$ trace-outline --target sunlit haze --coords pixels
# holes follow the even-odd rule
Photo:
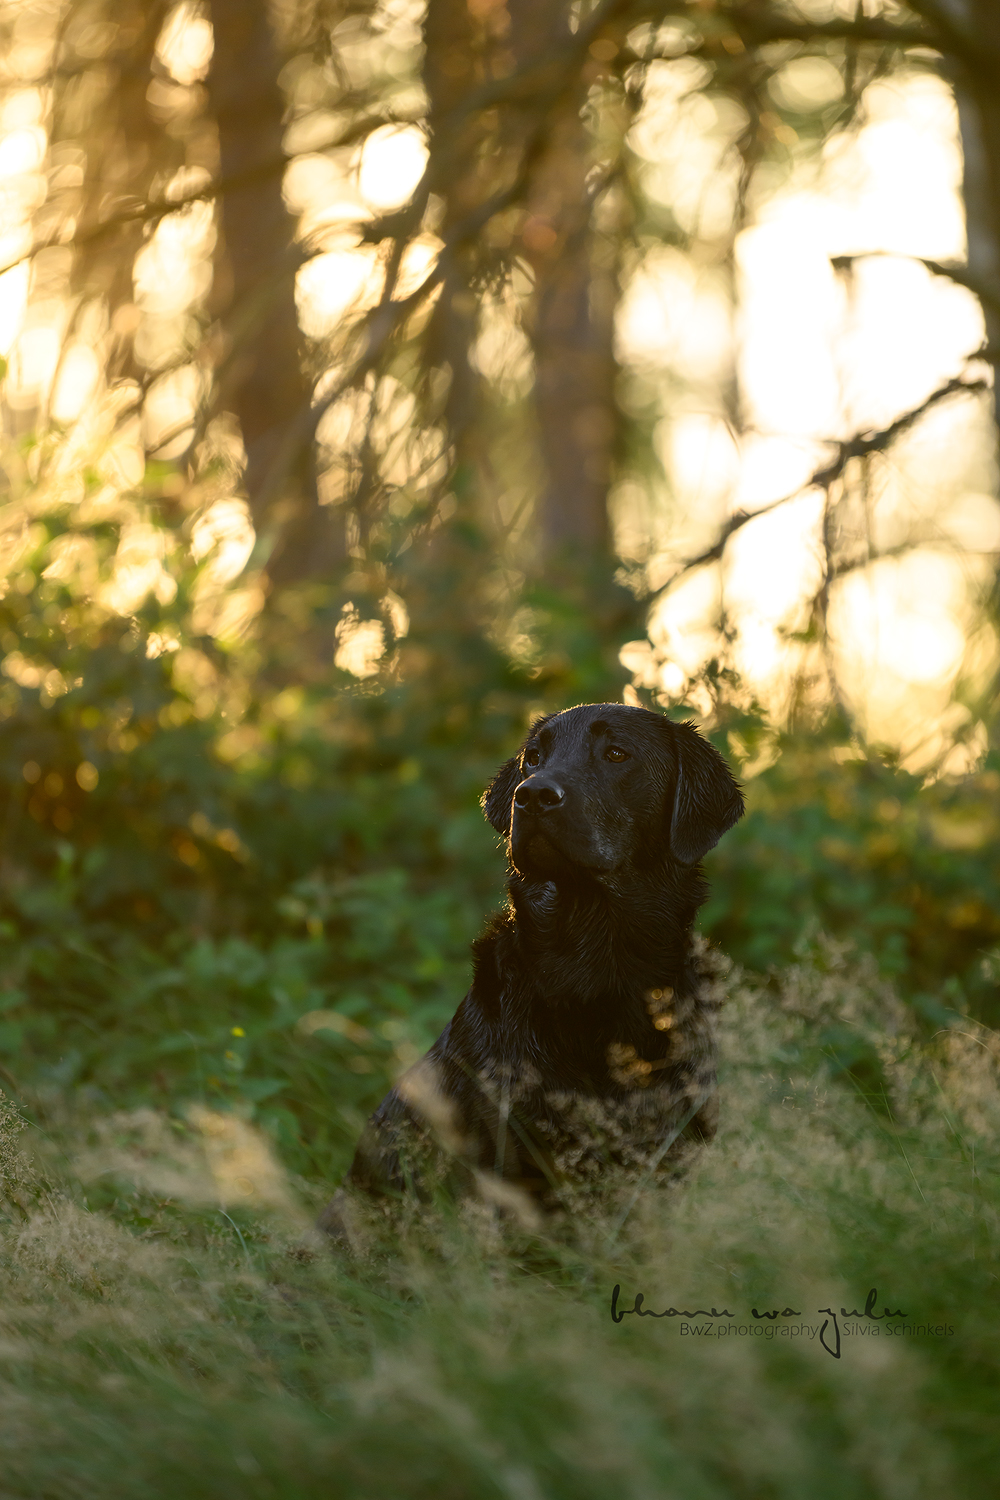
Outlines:
[[[834,441],[884,427],[962,370],[983,339],[983,318],[973,295],[918,260],[961,261],[965,254],[958,127],[954,101],[942,81],[913,71],[869,86],[859,127],[829,139],[821,158],[790,136],[791,168],[758,184],[749,223],[736,240],[731,266],[665,246],[651,247],[630,273],[618,316],[618,358],[650,386],[681,391],[663,410],[652,438],[665,478],[640,498],[631,479],[618,488],[621,551],[660,589],[646,645],[636,643],[623,657],[642,683],[669,697],[717,650],[720,611],[735,630],[735,661],[748,683],[780,713],[821,572],[822,493],[802,486],[834,454]],[[989,671],[992,647],[970,639],[978,591],[992,574],[1000,539],[989,422],[983,396],[959,395],[936,409],[863,474],[857,464],[845,473],[860,519],[858,564],[832,584],[827,615],[840,690],[871,737],[900,745],[916,765],[927,759],[957,726],[941,719],[958,673]],[[378,248],[360,243],[359,226],[407,201],[428,159],[425,138],[417,127],[378,129],[352,156],[322,154],[323,121],[313,122],[318,150],[300,130],[284,191],[310,255],[296,284],[301,326],[309,337],[324,338],[352,311],[376,303],[385,264]],[[204,384],[200,369],[184,359],[184,320],[208,290],[216,231],[213,208],[198,203],[161,221],[135,262],[135,315],[139,353],[155,373],[140,435],[165,458],[184,450]],[[732,205],[731,119],[703,95],[688,98],[699,64],[654,63],[646,103],[631,135],[648,194],[669,205],[685,231],[725,238]],[[56,423],[101,426],[104,327],[83,328],[66,343],[67,305],[33,293],[26,263],[0,275],[0,352],[8,359],[7,398],[12,410],[46,407]],[[32,216],[44,194],[46,98],[29,78],[6,96],[0,121],[0,265],[13,263],[30,245]],[[195,526],[194,549],[214,553],[208,590],[234,583],[250,554],[254,537],[242,501],[222,495]],[[110,603],[128,613],[147,591],[168,588],[157,533],[137,527],[123,540]],[[204,77],[211,55],[211,29],[190,7],[180,7],[158,45],[161,59],[179,84]],[[791,104],[833,98],[841,83],[831,63],[805,58],[786,67],[772,85]],[[344,620],[338,662],[361,677],[377,671],[382,628]],[[735,510],[756,511],[788,496],[790,501],[736,532],[721,561],[674,578],[680,563],[704,549]],[[112,486],[134,484],[142,452],[136,424],[119,429],[103,470]],[[526,354],[493,330],[487,312],[475,359],[513,379]],[[432,266],[441,244],[428,232],[406,251],[396,291],[415,287]],[[350,440],[351,407],[332,407],[319,434],[328,451]],[[737,375],[740,412],[719,409],[718,389]],[[178,194],[197,183],[182,172],[167,190]],[[861,255],[846,271],[830,260]]]

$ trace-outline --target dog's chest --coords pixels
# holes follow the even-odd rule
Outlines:
[[[669,1082],[678,1068],[702,1056],[708,1061],[713,1047],[690,1003],[671,1008],[650,1003],[648,995],[623,998],[619,993],[577,1004],[563,996],[556,1001],[525,1004],[523,994],[503,998],[496,1014],[476,1029],[476,1064],[481,1076],[506,1080],[520,1094],[574,1093],[614,1098],[637,1091],[652,1091]]]

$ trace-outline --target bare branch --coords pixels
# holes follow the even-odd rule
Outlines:
[[[30,260],[46,249],[60,247],[73,250],[91,245],[117,229],[134,223],[154,223],[195,203],[209,201],[223,195],[264,181],[280,173],[300,155],[319,154],[354,144],[385,124],[410,125],[420,122],[412,118],[377,114],[366,116],[326,142],[312,146],[308,152],[277,155],[242,172],[211,180],[173,196],[129,203],[98,223],[63,239],[60,229],[34,242],[25,252],[0,266],[0,275]]]
[[[881,250],[873,250],[830,257],[830,263],[836,271],[850,270],[856,260],[875,258],[900,258],[918,262],[934,275],[943,277],[973,292],[983,305],[1000,313],[1000,287],[986,282],[969,272],[967,267],[958,263],[938,261],[900,252]]]
[[[938,388],[917,407],[903,414],[886,428],[872,433],[856,435],[850,439],[836,443],[836,456],[829,464],[815,471],[805,483],[792,492],[752,512],[739,510],[729,518],[713,545],[700,554],[682,563],[665,586],[667,590],[682,577],[695,568],[720,559],[730,538],[746,524],[798,498],[812,489],[827,489],[840,478],[851,460],[886,451],[899,436],[911,427],[930,410],[952,395],[959,393],[978,393],[990,388],[986,379],[971,380],[959,375]]]
[[[746,45],[757,46],[780,41],[798,41],[806,43],[825,40],[850,40],[903,48],[921,47],[943,50],[944,43],[942,31],[931,25],[900,25],[878,17],[837,18],[826,22],[798,21],[779,11],[766,11],[757,4],[744,3],[717,7],[714,13],[728,18]]]
[[[438,118],[403,117],[382,112],[365,115],[335,136],[311,146],[308,152],[281,154],[240,173],[212,180],[174,196],[130,203],[97,224],[64,239],[59,230],[34,242],[27,250],[0,266],[0,275],[34,258],[41,251],[54,247],[77,249],[89,246],[119,228],[136,223],[153,223],[194,203],[207,201],[257,183],[283,171],[298,155],[323,153],[354,144],[382,126],[425,123],[443,134],[450,133],[460,120],[505,103],[552,107],[595,38],[631,6],[631,0],[603,0],[562,48],[555,49],[505,77],[489,81],[470,94],[459,107]],[[875,19],[854,22],[798,23],[742,5],[719,9],[743,32],[751,45],[778,40],[855,39],[905,46],[936,46],[933,33],[928,28],[895,26]],[[365,238],[381,238],[407,230],[412,215],[405,209],[372,224]]]
[[[991,88],[995,88],[1000,65],[996,51],[978,31],[974,31],[951,8],[937,0],[907,0],[908,5],[933,26],[940,39],[937,45],[940,50],[958,58],[969,73],[979,76],[980,80]]]
[[[869,566],[873,563],[906,555],[920,545],[931,546],[937,551],[953,553],[963,557],[983,557],[996,559],[1000,554],[997,548],[972,548],[957,544],[948,537],[935,536],[922,538],[918,536],[881,549],[876,549],[862,557],[857,557],[834,563],[828,579],[832,582]]]
[[[56,245],[74,250],[91,244],[120,227],[136,223],[153,223],[196,202],[208,201],[229,192],[255,184],[283,171],[296,154],[316,154],[353,144],[385,124],[411,125],[424,122],[424,118],[402,117],[379,113],[363,117],[328,141],[311,147],[309,153],[282,154],[226,178],[214,179],[177,196],[129,204],[103,221],[64,240],[58,230],[0,267],[0,275]],[[501,103],[552,103],[561,94],[595,37],[631,4],[631,0],[602,0],[564,47],[557,49],[507,77],[488,82],[468,96],[459,107],[436,119],[426,116],[426,123],[446,134],[463,118],[495,107]],[[393,225],[397,232],[411,216],[405,209],[398,215],[400,225]],[[414,193],[418,200],[432,170],[430,162],[424,180]]]

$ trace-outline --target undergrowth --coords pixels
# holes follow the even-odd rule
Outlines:
[[[0,1257],[1,1455],[4,1494],[59,1497],[242,1496],[666,1497],[906,1497],[993,1494],[1000,1345],[997,1264],[1000,1194],[994,1144],[1000,1119],[1000,1044],[992,1031],[967,1021],[925,1041],[874,967],[827,943],[764,986],[733,974],[725,1011],[722,1132],[681,1183],[640,1193],[624,1220],[619,1207],[539,1236],[502,1226],[483,1208],[416,1217],[403,1237],[354,1261],[319,1245],[310,1226],[319,1192],[281,1168],[266,1135],[236,1113],[194,1108],[183,1118],[149,1108],[103,1113],[84,1100],[45,1089],[27,1101],[37,1124],[24,1130],[8,1103],[0,1117],[5,1194]],[[839,1068],[816,1038],[833,1022],[860,1038],[878,1073],[864,1084]],[[629,1316],[639,1292],[649,1311],[716,1309],[733,1319]],[[828,1308],[839,1315],[840,1359],[819,1340]],[[879,1321],[842,1316],[863,1309],[872,1287]],[[617,1284],[621,1322],[609,1312]]]
[[[183,596],[197,585],[183,573],[170,608],[151,601],[127,621],[105,608],[62,565],[75,547],[98,544],[75,515],[46,514],[23,530],[21,558],[0,602],[0,1011],[0,1064],[11,1087],[90,1088],[95,1107],[177,1108],[186,1101],[253,1112],[296,1173],[329,1181],[345,1169],[362,1123],[398,1072],[431,1044],[468,987],[470,943],[502,895],[503,859],[477,805],[482,790],[537,710],[622,693],[603,641],[571,616],[572,652],[529,674],[480,637],[461,647],[420,643],[416,624],[403,645],[425,663],[366,686],[294,647],[304,628],[291,601],[265,637],[226,649],[190,632]],[[1000,766],[995,749],[974,774],[926,783],[870,750],[864,753],[835,718],[780,737],[749,709],[737,709],[716,680],[713,737],[735,765],[770,754],[774,763],[747,781],[748,815],[707,860],[712,894],[700,924],[728,953],[758,971],[791,963],[823,930],[870,953],[928,1032],[962,1013],[1000,1022],[995,954],[1000,936],[1000,871],[994,858]],[[318,606],[303,613],[320,635],[337,621]]]
[[[641,607],[614,588],[533,599],[534,656],[512,662],[483,629],[459,627],[444,589],[436,622],[415,608],[406,639],[391,637],[380,677],[362,684],[335,665],[346,594],[276,598],[257,636],[227,639],[198,625],[212,558],[191,563],[192,514],[163,521],[152,482],[117,500],[85,472],[69,497],[26,487],[0,509],[5,574],[0,586],[0,1175],[0,1493],[49,1500],[167,1496],[617,1497],[739,1500],[992,1494],[1000,1322],[996,1291],[1000,891],[997,748],[968,776],[920,780],[831,717],[779,736],[719,673],[706,677],[712,736],[737,767],[770,764],[747,780],[748,815],[707,861],[712,890],[702,929],[762,979],[732,977],[722,1079],[723,1131],[689,1174],[668,1189],[608,1187],[607,1207],[533,1237],[473,1207],[422,1218],[357,1261],[318,1245],[310,1225],[348,1162],[366,1115],[451,1016],[468,983],[470,942],[502,894],[502,858],[477,806],[481,790],[538,711],[622,696],[618,647],[641,629]],[[822,1309],[864,1309],[872,1289],[907,1325],[955,1332],[889,1334],[890,1322],[866,1319],[834,1358],[821,1341]],[[681,1318],[610,1317],[616,1284],[621,1307],[729,1309],[750,1334],[681,1333]],[[137,537],[156,558],[157,585],[115,604]],[[375,618],[380,595],[352,573],[350,608]]]

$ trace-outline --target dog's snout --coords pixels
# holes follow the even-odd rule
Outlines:
[[[521,782],[514,792],[514,804],[519,810],[536,814],[541,814],[559,806],[565,800],[565,791],[552,777],[540,776],[532,776]]]

